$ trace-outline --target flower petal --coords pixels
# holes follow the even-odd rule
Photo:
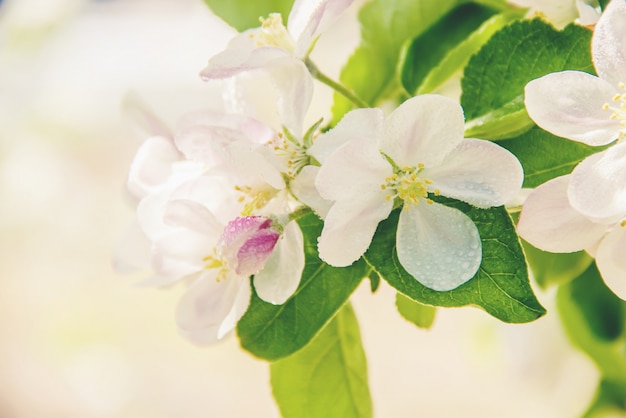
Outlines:
[[[229,78],[245,72],[266,68],[274,59],[292,56],[288,51],[279,47],[269,46],[255,47],[253,44],[246,47],[230,47],[211,58],[206,66],[200,73],[201,78],[206,81],[216,79],[220,79]],[[240,34],[239,37],[248,35]]]
[[[224,280],[217,281],[213,271],[208,271],[191,285],[179,303],[176,314],[176,320],[181,332],[193,341],[199,344],[210,344],[215,342],[232,329],[243,313],[237,303],[239,294],[242,287],[250,287],[246,278],[231,276]]]
[[[343,11],[349,7],[353,0],[296,0],[291,10],[288,20],[288,31],[296,41],[296,45],[294,53],[297,57],[304,57],[317,37],[331,25]]]
[[[404,269],[423,285],[436,291],[446,291],[454,289],[471,279],[479,268],[482,259],[481,242],[476,226],[467,215],[456,209],[436,203],[428,204],[413,205],[401,211],[397,227],[396,242],[398,258]]]
[[[127,187],[133,196],[141,198],[166,182],[172,171],[173,164],[181,159],[182,155],[175,146],[172,140],[166,137],[156,136],[147,139],[138,150],[131,164],[127,182]]]
[[[174,229],[165,233],[154,241],[152,253],[152,266],[156,274],[161,276],[181,279],[189,275],[203,270],[206,262],[204,261],[205,257],[211,255],[212,251],[216,244],[216,238],[204,235],[191,230],[183,229]]]
[[[164,222],[169,225],[184,228],[209,237],[216,241],[222,233],[223,226],[206,207],[197,202],[189,200],[176,199],[169,201],[166,205],[164,215]]]
[[[267,260],[263,269],[254,275],[254,286],[259,297],[265,301],[274,304],[283,304],[296,290],[300,282],[305,263],[303,235],[297,222],[291,221],[284,227],[283,237],[276,245],[272,253]]]
[[[610,119],[613,111],[602,108],[606,103],[610,103],[616,93],[616,88],[605,80],[580,71],[564,71],[549,74],[528,83],[525,88],[525,104],[529,115],[537,125],[555,135],[594,146],[608,144],[617,138],[619,134],[619,121]]]
[[[151,243],[139,226],[139,224],[135,219],[128,227],[116,246],[112,258],[112,264],[115,271],[121,274],[129,274],[141,269],[149,267],[150,263],[150,255]]]
[[[393,201],[385,199],[385,193],[380,193],[375,195],[367,195],[347,200],[340,200],[335,203],[325,218],[323,230],[318,240],[319,255],[322,260],[331,265],[340,267],[349,265],[359,259],[368,248],[370,244],[378,224],[382,220],[387,218],[392,209]]]
[[[381,150],[393,160],[399,167],[413,167],[421,163],[428,167],[433,167],[440,163],[449,152],[453,149],[463,140],[464,132],[464,118],[462,109],[457,102],[447,97],[429,94],[414,97],[406,101],[390,114],[385,124],[384,134],[380,146]]]
[[[462,143],[449,153],[441,164],[431,169],[425,169],[422,175],[433,181],[431,188],[439,189],[442,195],[461,200],[480,208],[500,206],[512,199],[520,192],[523,179],[523,168],[515,156],[505,149],[489,141],[473,139],[464,139]]]
[[[316,158],[319,162],[323,164],[333,152],[346,143],[354,139],[362,139],[376,145],[382,136],[384,120],[384,114],[381,109],[375,108],[370,109],[356,109],[348,112],[334,128],[317,138],[312,146],[309,148],[308,153]]]
[[[615,0],[610,2],[604,11],[595,27],[592,39],[592,58],[597,72],[599,76],[616,86],[620,82],[626,82],[626,1]]]
[[[332,202],[322,198],[319,192],[315,186],[315,181],[320,168],[316,166],[304,166],[300,172],[289,184],[289,189],[299,201],[312,209],[320,218],[324,218],[332,206]]]
[[[606,223],[620,221],[626,214],[626,143],[619,143],[602,152],[589,156],[578,165],[572,172],[568,194],[571,205],[577,210],[588,217]]]
[[[351,199],[366,195],[381,195],[381,186],[384,182],[386,177],[390,176],[393,172],[391,165],[385,160],[379,152],[376,144],[369,138],[357,138],[346,143],[330,156],[320,169],[316,181],[316,185],[322,197],[329,200]]]
[[[607,226],[593,222],[577,211],[570,205],[567,195],[567,190],[571,176],[567,175],[550,180],[537,188],[529,195],[524,204],[517,227],[519,235],[534,246],[545,251],[560,253],[573,252],[588,248],[597,243],[606,231]]]
[[[622,300],[626,300],[626,257],[623,256],[626,252],[626,228],[617,226],[614,230],[607,234],[601,242],[597,252],[596,259],[597,265],[603,279],[608,287]]]

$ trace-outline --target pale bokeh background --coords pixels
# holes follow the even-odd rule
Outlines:
[[[219,86],[205,84],[196,76],[210,55],[222,49],[234,32],[209,12],[200,0],[4,0],[0,8],[0,418],[110,418],[279,417],[270,393],[268,366],[239,349],[235,336],[209,349],[192,346],[177,335],[172,316],[182,289],[155,290],[133,286],[140,276],[120,277],[111,270],[110,255],[134,213],[122,190],[128,165],[141,140],[122,115],[120,102],[132,90],[170,124],[186,112],[207,106]],[[374,296],[363,286],[353,299],[361,324],[377,417],[578,417],[592,397],[598,374],[586,357],[569,347],[553,310],[547,317],[527,326],[504,325],[473,308],[440,311],[433,330],[423,331],[402,320],[394,310],[393,291],[383,284]],[[335,76],[358,35],[354,9],[318,44],[315,57],[322,69]],[[330,93],[318,85],[312,119],[328,112]],[[552,307],[552,294],[539,294],[544,305]]]

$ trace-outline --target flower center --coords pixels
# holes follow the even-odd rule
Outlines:
[[[431,189],[432,181],[420,175],[424,168],[424,164],[420,163],[417,167],[405,167],[401,169],[396,169],[394,173],[385,179],[385,183],[381,185],[382,190],[386,190],[390,192],[386,197],[387,201],[397,198],[401,199],[404,203],[405,209],[413,205],[418,205],[421,197],[429,204],[435,203],[427,197],[430,191],[437,197],[440,193],[439,189]]]
[[[626,85],[622,82],[618,83],[618,87],[621,92],[614,95],[611,103],[606,103],[602,106],[604,110],[610,110],[613,112],[609,118],[613,120],[618,120],[620,128],[619,140],[622,140],[626,135]]]
[[[275,138],[271,140],[270,144],[273,148],[277,156],[280,158],[284,165],[286,174],[292,179],[307,165],[311,164],[311,159],[307,152],[306,147],[296,140],[279,132]]]
[[[284,49],[293,52],[295,46],[292,38],[283,24],[281,15],[278,13],[271,13],[268,18],[264,18],[260,17],[261,27],[254,33],[250,34],[250,38],[254,39],[257,46],[276,46]]]
[[[206,256],[201,260],[205,262],[205,269],[219,269],[218,273],[216,277],[216,281],[219,282],[225,281],[228,277],[228,273],[229,269],[226,263],[218,256],[215,248],[214,247],[211,254]]]
[[[237,200],[241,203],[244,203],[244,207],[241,213],[242,216],[249,216],[261,209],[276,195],[278,191],[268,186],[269,187],[234,186],[235,190],[241,193]]]

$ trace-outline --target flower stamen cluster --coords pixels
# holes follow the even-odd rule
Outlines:
[[[437,197],[440,193],[440,189],[431,189],[432,180],[419,176],[424,168],[424,164],[420,163],[415,167],[405,167],[396,170],[392,175],[385,178],[385,183],[381,185],[381,190],[388,190],[390,193],[386,196],[386,200],[392,200],[398,198],[404,202],[403,208],[407,209],[412,205],[418,205],[420,198],[424,198],[427,204],[434,204],[433,200],[428,197],[428,192],[432,193]]]
[[[602,108],[605,110],[609,110],[613,111],[609,119],[618,121],[620,127],[619,138],[621,141],[626,135],[626,85],[622,82],[618,83],[618,87],[623,93],[616,93],[611,100],[615,103],[605,103]]]
[[[283,24],[281,13],[272,13],[266,18],[260,17],[261,26],[259,30],[249,35],[254,40],[257,47],[268,46],[276,46],[284,49],[288,51],[293,52],[295,45],[293,40],[287,29]]]

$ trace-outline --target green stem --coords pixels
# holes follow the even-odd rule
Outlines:
[[[304,62],[313,78],[314,78],[330,87],[350,101],[358,107],[365,108],[372,107],[367,103],[359,98],[352,92],[344,86],[333,80],[320,71],[316,65],[307,57]]]

